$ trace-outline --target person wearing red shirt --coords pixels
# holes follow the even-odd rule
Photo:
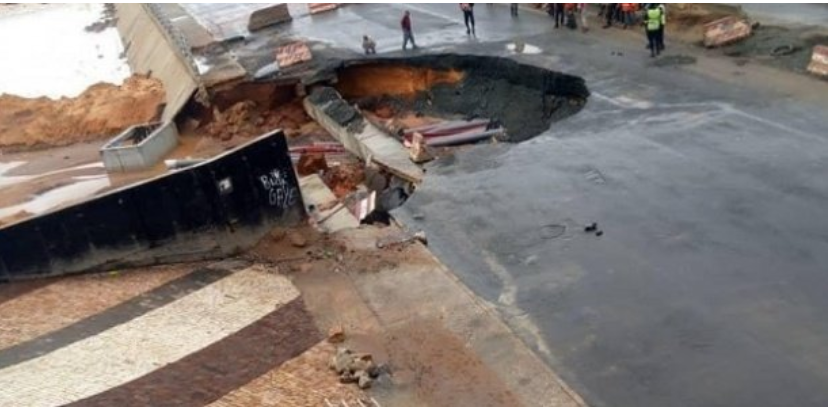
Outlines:
[[[400,22],[403,34],[403,42],[402,49],[405,50],[409,41],[410,41],[413,49],[418,48],[415,43],[412,28],[410,16],[410,12],[406,10]]]

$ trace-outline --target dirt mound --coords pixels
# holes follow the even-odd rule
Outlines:
[[[39,147],[60,146],[114,136],[130,126],[154,121],[158,118],[165,100],[165,90],[158,80],[134,75],[126,80],[122,85],[100,83],[91,86],[77,97],[54,100],[47,98],[24,98],[12,95],[0,94],[0,147],[18,150]]]
[[[218,107],[214,107],[212,116],[203,126],[199,128],[197,133],[207,135],[225,141],[241,138],[246,139],[258,136],[276,129],[281,128],[291,137],[301,134],[304,128],[314,121],[305,113],[300,98],[290,102],[273,108],[251,100],[245,100],[235,103],[228,108],[221,111]]]
[[[323,178],[324,182],[333,192],[337,198],[341,199],[356,190],[357,186],[365,181],[364,165],[360,163],[346,163],[330,167],[324,171]]]

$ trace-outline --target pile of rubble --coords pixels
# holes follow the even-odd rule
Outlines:
[[[366,353],[356,353],[344,347],[339,347],[330,362],[330,369],[339,374],[341,383],[357,383],[358,387],[362,389],[368,389],[372,384],[373,380],[377,378],[382,372],[382,367],[374,363],[371,355]]]

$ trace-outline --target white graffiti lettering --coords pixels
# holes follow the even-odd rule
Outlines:
[[[270,206],[282,208],[288,208],[295,204],[298,198],[298,190],[288,182],[285,172],[281,172],[277,168],[268,173],[260,176],[259,180],[267,192],[268,201]]]

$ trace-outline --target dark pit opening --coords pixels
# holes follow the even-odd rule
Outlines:
[[[581,110],[590,94],[582,78],[499,57],[449,54],[398,58],[378,58],[347,61],[337,71],[338,82],[335,87],[343,97],[363,110],[385,119],[400,116],[427,116],[445,119],[489,119],[493,124],[505,127],[506,133],[498,137],[503,142],[521,142],[534,137],[549,129],[552,123],[575,114]]]

